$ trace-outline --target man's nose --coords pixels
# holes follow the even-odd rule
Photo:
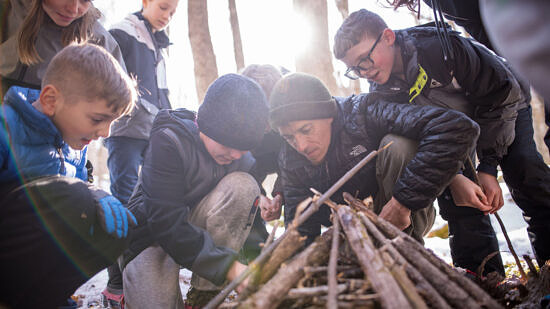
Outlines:
[[[301,137],[295,137],[295,140],[296,150],[301,153],[304,153],[307,147],[307,143],[308,144],[306,139]]]

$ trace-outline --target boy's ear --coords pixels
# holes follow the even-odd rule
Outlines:
[[[385,28],[383,32],[383,38],[387,43],[389,45],[393,45],[395,41],[396,35],[395,37],[395,33],[392,29],[388,28]]]
[[[52,117],[55,113],[56,108],[59,103],[60,97],[60,93],[58,89],[53,85],[49,84],[42,88],[39,99],[42,111],[46,116]]]

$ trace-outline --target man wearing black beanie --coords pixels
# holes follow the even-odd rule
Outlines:
[[[331,197],[336,203],[343,203],[342,191],[355,194],[362,199],[373,195],[375,212],[422,243],[424,234],[433,226],[434,216],[433,201],[452,180],[473,148],[479,132],[479,127],[462,113],[439,108],[389,103],[368,94],[363,94],[346,98],[333,98],[320,80],[311,75],[296,73],[285,76],[275,85],[270,98],[269,122],[286,140],[279,158],[285,204],[285,223],[291,222],[295,215],[297,205],[311,194],[310,187],[324,192],[370,152],[392,141],[392,145],[378,155],[377,160],[366,165],[337,192]],[[297,229],[311,241],[319,234],[321,225],[330,226],[330,209],[324,206]]]
[[[247,237],[253,222],[260,190],[254,178],[247,173],[255,161],[248,151],[256,148],[262,140],[267,123],[268,108],[265,96],[257,83],[246,77],[234,74],[227,74],[219,78],[210,85],[197,114],[183,109],[160,111],[154,122],[149,143],[139,181],[129,202],[129,207],[136,215],[138,226],[131,232],[129,248],[122,257],[125,302],[127,308],[184,308],[183,300],[179,286],[179,266],[192,270],[193,274],[185,308],[200,307],[216,294],[226,280],[232,280],[244,270],[245,266],[237,261],[237,254]]]

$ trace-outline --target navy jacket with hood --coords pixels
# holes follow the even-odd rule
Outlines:
[[[137,79],[140,98],[131,114],[120,118],[112,125],[111,136],[123,136],[141,139],[148,139],[152,124],[158,110],[171,108],[166,77],[166,66],[165,61],[166,49],[170,44],[168,37],[164,31],[153,32],[150,24],[139,11],[128,16],[122,21],[114,25],[109,31],[119,45],[129,74]]]
[[[236,252],[229,248],[216,246],[208,232],[189,223],[186,218],[191,211],[218,183],[226,175],[235,171],[248,172],[255,162],[249,152],[228,165],[220,165],[211,157],[199,136],[199,130],[194,120],[196,114],[184,109],[159,111],[152,128],[150,142],[145,157],[140,180],[128,206],[135,215],[139,224],[131,234],[129,249],[124,253],[124,264],[126,264],[144,249],[158,243],[177,263],[216,284],[222,284],[230,266],[237,257]]]

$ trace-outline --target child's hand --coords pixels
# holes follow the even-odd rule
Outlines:
[[[453,179],[449,187],[454,201],[456,206],[463,206],[475,208],[487,214],[492,208],[489,204],[486,196],[483,192],[482,188],[466,177],[458,173]]]
[[[492,207],[489,213],[493,214],[499,210],[504,204],[503,194],[497,179],[495,176],[482,172],[478,172],[479,181],[482,188],[484,192],[487,197],[488,204]]]
[[[232,281],[236,278],[243,272],[246,270],[247,266],[237,261],[235,261],[231,266],[226,276],[227,281]],[[239,293],[243,292],[246,288],[248,284],[249,280],[249,276],[236,288],[236,292]]]
[[[265,196],[261,195],[259,202],[258,207],[260,207],[261,212],[261,216],[265,221],[269,221],[279,219],[281,215],[282,200],[282,196],[278,194],[271,200]]]
[[[128,226],[137,226],[137,221],[133,214],[121,204],[119,200],[112,196],[108,195],[98,200],[99,204],[97,211],[97,215],[101,225],[108,234],[116,234],[116,238],[125,238],[128,233]]]

